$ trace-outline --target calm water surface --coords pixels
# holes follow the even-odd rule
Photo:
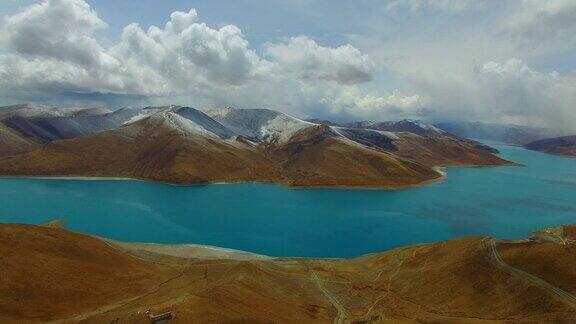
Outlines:
[[[101,181],[0,179],[0,222],[13,222],[39,224],[56,219],[65,219],[67,229],[128,241],[207,244],[278,256],[304,256],[347,257],[413,243],[438,241],[465,235],[490,235],[502,238],[522,238],[536,228],[576,222],[576,159],[547,155],[514,147],[490,143],[501,150],[501,157],[527,165],[523,167],[477,168],[448,168],[448,180],[421,188],[395,191],[326,189],[292,190],[273,185],[245,184],[182,187],[136,181]]]

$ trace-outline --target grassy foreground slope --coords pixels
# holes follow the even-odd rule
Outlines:
[[[499,322],[522,323],[545,322],[572,322],[576,317],[576,305],[571,298],[576,292],[574,265],[576,252],[569,235],[574,230],[562,230],[560,234],[540,235],[536,241],[502,242],[488,238],[472,237],[437,243],[409,246],[346,260],[306,259],[278,259],[232,253],[209,257],[192,249],[162,248],[153,245],[116,243],[56,228],[5,224],[0,226],[0,320],[39,322],[54,320],[106,323],[118,319],[118,323],[147,323],[143,312],[150,308],[154,313],[169,310],[175,315],[174,322],[270,323],[391,322],[457,322],[482,323]]]

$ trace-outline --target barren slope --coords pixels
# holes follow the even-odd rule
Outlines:
[[[318,125],[304,130],[298,133],[285,145],[275,149],[274,156],[279,162],[281,166],[281,173],[289,178],[292,186],[344,186],[367,187],[387,187],[392,188],[410,186],[441,178],[441,174],[428,167],[399,157],[383,151],[371,149],[338,135],[331,127]]]
[[[525,145],[525,148],[546,153],[553,154],[568,156],[572,156],[576,157],[576,135],[574,136],[569,136],[539,140]]]
[[[326,186],[396,188],[413,186],[440,179],[443,175],[433,169],[437,166],[466,165],[506,165],[510,164],[470,141],[446,135],[441,131],[425,124],[407,121],[396,124],[376,124],[380,127],[396,125],[413,130],[417,133],[402,132],[396,133],[375,129],[351,128],[313,124],[275,111],[264,109],[238,109],[228,108],[211,110],[207,114],[190,107],[168,106],[110,112],[101,112],[97,110],[44,110],[32,107],[5,108],[1,117],[6,129],[0,128],[0,144],[4,141],[6,145],[0,145],[0,175],[129,177],[187,184],[222,182],[271,182],[294,186]]]
[[[19,154],[30,151],[40,146],[40,144],[22,136],[16,132],[0,123],[0,157]]]
[[[396,154],[403,157],[417,161],[425,165],[432,166],[485,166],[514,165],[514,163],[502,159],[495,155],[491,151],[481,148],[477,148],[475,143],[453,138],[448,136],[438,137],[430,137],[416,136],[409,133],[401,133],[398,140],[394,142],[398,149]]]
[[[90,322],[99,323],[118,319],[120,323],[147,323],[142,312],[149,308],[155,313],[169,309],[176,316],[174,323],[201,322],[299,323],[306,322],[410,322],[475,323],[498,322],[521,323],[546,322],[572,322],[576,317],[576,308],[567,299],[555,294],[554,289],[560,289],[567,294],[575,293],[573,264],[576,257],[571,246],[549,243],[497,243],[493,251],[488,238],[467,238],[433,244],[410,246],[347,260],[297,259],[224,259],[220,260],[182,257],[157,254],[158,249],[147,250],[145,245],[114,247],[94,238],[57,229],[20,225],[0,225],[0,319],[4,321],[43,321],[49,319],[86,319]],[[545,284],[532,281],[532,277],[539,277]],[[497,258],[494,251],[502,256],[504,263]],[[517,268],[526,272],[519,275]]]
[[[263,179],[269,179],[274,172],[273,166],[251,146],[238,141],[225,142],[213,137],[197,136],[186,133],[161,119],[145,118],[137,122],[118,129],[80,138],[52,142],[35,151],[15,157],[0,159],[0,167],[2,174],[35,175],[97,176],[106,177],[128,177],[157,180],[178,183],[202,183],[224,181],[253,181]]]
[[[177,274],[174,269],[139,260],[117,250],[98,239],[58,229],[30,226],[1,224],[0,229],[0,315],[2,322],[28,320],[40,322],[71,317],[77,314],[94,311],[98,308],[138,296],[156,287],[162,282]]]

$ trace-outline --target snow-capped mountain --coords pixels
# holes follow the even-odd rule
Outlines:
[[[152,129],[144,129],[144,131],[154,131],[154,128],[170,129],[173,131],[183,135],[195,135],[206,136],[224,139],[232,139],[236,134],[204,113],[194,108],[177,106],[168,106],[166,107],[148,107],[143,109],[122,124],[125,127],[146,123],[148,127],[152,127]]]
[[[422,136],[432,136],[445,135],[446,132],[441,129],[430,124],[415,120],[404,119],[399,121],[391,121],[379,122],[369,121],[355,122],[346,124],[344,125],[351,128],[372,129],[393,132],[406,132],[411,133]]]
[[[140,178],[182,183],[229,182],[252,181],[275,182],[293,186],[333,186],[398,187],[414,185],[442,177],[434,167],[449,165],[494,165],[509,164],[472,142],[446,133],[436,128],[415,121],[402,121],[395,123],[356,123],[348,125],[329,125],[305,121],[280,112],[266,109],[243,109],[227,108],[211,109],[204,112],[194,108],[177,106],[151,107],[110,111],[98,109],[74,109],[70,110],[24,106],[11,106],[0,110],[0,174],[109,176]]]
[[[90,108],[86,109],[78,108],[49,108],[25,105],[23,106],[13,106],[6,109],[0,109],[0,122],[6,126],[20,133],[26,137],[32,138],[42,143],[50,142],[55,140],[75,138],[107,130],[113,129],[119,126],[126,120],[138,113],[133,110],[123,109],[112,112],[108,110]]]
[[[266,109],[245,109],[223,108],[211,109],[206,111],[207,114],[235,133],[254,141],[260,141],[284,143],[298,132],[315,124],[296,118],[280,112]]]

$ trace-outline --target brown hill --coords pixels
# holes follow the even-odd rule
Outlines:
[[[553,138],[545,139],[532,142],[524,146],[528,149],[542,152],[546,153],[553,154],[576,157],[576,135],[574,136],[569,136]]]
[[[409,133],[400,134],[401,140],[397,141],[398,150],[397,155],[407,158],[415,160],[425,165],[432,166],[469,166],[473,165],[480,166],[488,166],[509,165],[513,164],[498,157],[485,149],[476,147],[477,143],[454,138],[451,136],[436,136],[432,137],[416,136]]]
[[[65,318],[78,313],[95,311],[102,307],[145,293],[172,276],[175,270],[131,257],[115,249],[98,239],[53,228],[2,224],[0,228],[0,316],[3,322],[11,321],[16,322],[23,320],[40,322]]]
[[[232,142],[206,137],[179,133],[164,124],[157,124],[155,120],[147,119],[120,129],[71,140],[54,141],[39,149],[23,155],[0,159],[0,169],[3,174],[26,175],[121,177],[148,179],[177,183],[237,182],[249,181],[275,182],[296,186],[400,186],[417,184],[441,176],[433,170],[415,163],[396,158],[388,154],[364,148],[324,134],[318,134],[313,128],[310,135],[300,134],[291,142],[280,148],[258,148],[251,144],[236,140]],[[151,134],[147,129],[154,129]]]
[[[24,153],[32,150],[39,147],[40,145],[32,140],[26,138],[20,134],[9,128],[0,123],[0,157],[5,156],[9,156]]]
[[[201,183],[225,181],[243,181],[270,180],[275,171],[271,162],[251,146],[238,141],[231,143],[212,138],[182,133],[157,119],[148,118],[122,128],[75,139],[54,141],[37,150],[19,156],[0,159],[0,172],[4,174],[33,175],[119,177],[126,177],[156,180],[177,183]]]
[[[318,125],[306,129],[298,133],[286,144],[271,150],[269,155],[278,162],[280,174],[289,179],[289,184],[293,186],[336,186],[359,187],[400,187],[420,184],[423,182],[437,179],[442,176],[432,169],[423,165],[384,151],[370,149],[348,139],[338,136],[329,126]]]
[[[179,252],[179,257],[156,253],[158,249],[147,249],[145,245],[105,243],[98,239],[53,228],[0,224],[0,320],[38,322],[50,320],[86,321],[97,323],[147,323],[143,312],[151,307],[153,313],[169,310],[175,315],[174,322],[270,323],[337,322],[416,322],[471,323],[505,322],[510,323],[573,322],[576,318],[574,261],[576,253],[573,245],[549,242],[499,242],[486,238],[467,238],[433,244],[415,245],[347,260],[299,259],[203,259]]]
[[[442,178],[442,174],[434,170],[435,166],[472,165],[507,165],[512,164],[469,141],[439,134],[424,136],[411,133],[392,133],[369,129],[353,129],[309,123],[281,113],[265,109],[243,110],[229,108],[211,111],[215,119],[195,109],[169,106],[169,107],[147,108],[140,113],[109,113],[103,116],[84,116],[78,111],[71,117],[32,117],[35,137],[45,132],[88,135],[62,140],[47,140],[46,144],[37,143],[20,133],[18,139],[25,140],[27,144],[5,146],[8,153],[0,155],[0,175],[124,177],[188,184],[223,182],[271,182],[300,187],[328,186],[395,188],[414,186]],[[100,124],[89,124],[115,115],[114,124],[132,117],[121,126],[111,130],[92,133]],[[28,129],[27,119],[20,116],[19,129]],[[104,126],[109,127],[114,123],[109,120]],[[12,134],[17,131],[6,129]],[[39,126],[47,126],[47,131]]]

